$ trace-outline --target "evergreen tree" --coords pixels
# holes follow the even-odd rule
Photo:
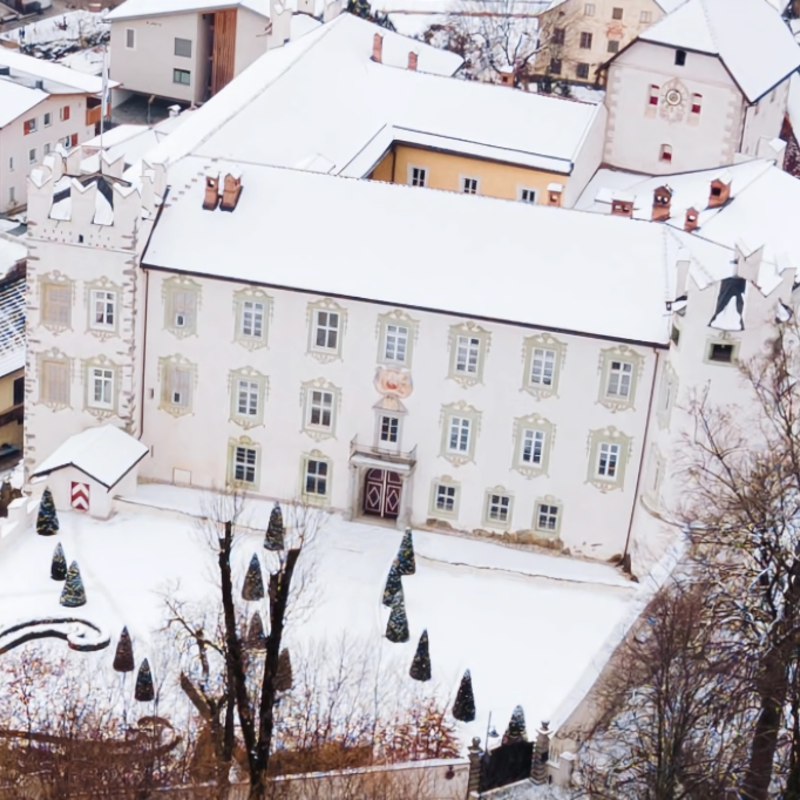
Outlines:
[[[87,601],[84,587],[77,562],[73,561],[69,567],[66,576],[66,581],[61,593],[60,604],[66,607],[78,607],[84,605]]]
[[[470,722],[474,720],[476,715],[475,703],[470,671],[466,670],[462,679],[453,705],[452,712],[455,719],[464,722]]]
[[[397,570],[401,576],[411,575],[415,573],[415,557],[412,536],[412,530],[408,527],[405,531],[395,563],[397,564]]]
[[[502,739],[502,745],[516,742],[527,741],[527,737],[524,713],[522,707],[518,705],[513,711],[509,723],[508,727]]]
[[[142,702],[152,702],[155,696],[152,676],[147,658],[145,658],[142,662],[137,676],[134,695],[135,700]]]
[[[254,650],[266,650],[266,637],[261,616],[257,611],[251,619],[247,634],[247,643],[248,647]]]
[[[408,641],[410,637],[406,612],[402,592],[395,596],[391,609],[391,613],[387,625],[386,634],[386,638],[393,643],[403,643]]]
[[[427,630],[424,630],[420,638],[416,652],[411,665],[409,674],[412,679],[419,681],[429,681],[431,678],[431,664],[429,650],[429,642]]]
[[[40,504],[37,520],[36,528],[39,535],[46,536],[53,535],[57,533],[59,529],[59,523],[53,498],[49,488],[45,488]]]
[[[385,605],[391,607],[397,595],[402,595],[402,586],[401,577],[396,560],[390,568],[384,590],[382,603]]]
[[[264,599],[264,587],[261,566],[257,554],[253,554],[245,578],[242,590],[242,596],[245,601],[256,601]]]
[[[65,580],[67,573],[67,565],[63,548],[60,542],[58,543],[54,551],[51,564],[51,578],[54,580],[61,581]]]
[[[267,530],[265,535],[264,548],[270,551],[282,551],[284,548],[284,524],[280,504],[276,502],[271,512]]]
[[[121,673],[132,672],[135,668],[135,664],[132,646],[132,641],[128,631],[127,627],[123,627],[116,649],[113,665],[114,670]]]
[[[291,690],[293,686],[293,673],[289,650],[285,648],[280,651],[275,678],[275,687],[277,691],[285,692]]]

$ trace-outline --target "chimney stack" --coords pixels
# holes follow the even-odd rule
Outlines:
[[[730,173],[726,172],[711,181],[708,208],[716,208],[725,204],[730,198],[730,192],[732,179]]]
[[[670,219],[672,191],[668,186],[664,185],[659,187],[654,190],[653,206],[652,211],[652,221],[662,221]]]
[[[684,228],[685,232],[691,232],[695,230],[699,227],[698,216],[699,216],[698,212],[695,208],[691,207],[686,212]]]
[[[627,195],[623,196],[618,195],[617,197],[612,198],[612,204],[611,215],[632,218],[633,214],[633,198]]]
[[[373,47],[372,60],[378,63],[382,63],[382,51],[383,37],[379,34],[375,32],[373,39]]]
[[[416,71],[418,66],[418,55],[415,51],[410,51],[408,55],[408,70],[412,71]]]
[[[235,209],[242,191],[241,174],[236,168],[224,176],[223,193],[220,205],[220,210],[232,212]]]
[[[215,175],[210,175],[206,177],[205,194],[204,196],[203,209],[212,211],[216,209],[219,199],[219,174]]]

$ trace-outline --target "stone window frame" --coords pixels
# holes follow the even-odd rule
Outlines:
[[[600,376],[600,382],[597,403],[607,408],[613,413],[628,410],[635,410],[635,403],[638,386],[643,371],[644,359],[643,355],[625,344],[601,350],[598,362],[598,372]],[[611,364],[616,361],[632,364],[630,387],[627,397],[623,399],[618,396],[608,396],[608,389],[611,372]]]
[[[633,437],[629,436],[614,426],[607,427],[590,431],[587,441],[588,465],[586,482],[605,493],[616,489],[624,490],[624,486],[627,466],[631,456]],[[601,444],[611,444],[619,446],[619,452],[616,464],[615,475],[612,479],[597,474]]]
[[[41,325],[56,334],[72,330],[73,312],[75,297],[75,286],[76,282],[58,271],[41,275],[38,279],[39,297],[39,321]],[[47,320],[48,298],[48,292],[52,289],[69,289],[69,320],[65,322],[61,321],[51,321]]]
[[[433,518],[437,518],[449,520],[454,520],[458,518],[460,505],[461,491],[461,483],[455,480],[450,475],[443,475],[432,480],[429,501],[429,515]],[[450,488],[454,490],[453,503],[453,510],[449,511],[438,508],[437,503],[439,486]]]
[[[269,395],[269,380],[268,376],[249,366],[230,371],[228,380],[230,399],[230,421],[245,429],[249,429],[264,425],[265,406]],[[238,409],[238,385],[240,380],[246,380],[258,384],[258,401],[257,414],[253,416],[240,413]]]
[[[704,363],[711,366],[730,367],[738,368],[738,363],[740,344],[740,340],[732,337],[727,331],[723,331],[718,335],[707,338],[705,345],[703,359]],[[712,359],[711,354],[714,345],[723,345],[732,347],[732,352],[730,361],[724,361]]]
[[[333,460],[318,449],[314,449],[301,455],[300,482],[300,495],[304,503],[320,506],[326,506],[330,504],[332,493],[333,469]],[[312,461],[323,462],[327,464],[326,483],[326,492],[324,495],[306,492],[306,482],[308,474],[308,464]]]
[[[197,335],[199,313],[202,299],[202,287],[200,283],[182,275],[177,275],[165,279],[162,284],[162,296],[164,304],[164,329],[170,332],[179,339],[183,339],[193,335]],[[176,298],[179,293],[184,293],[194,297],[194,307],[190,312],[187,308],[181,311],[177,308]],[[177,318],[179,314],[183,314],[185,325],[177,326]]]
[[[530,479],[543,475],[549,475],[549,466],[552,449],[554,442],[556,429],[556,425],[537,413],[532,414],[515,418],[514,423],[514,444],[512,469]],[[541,431],[544,435],[541,464],[537,465],[526,463],[522,458],[524,439],[524,434],[526,430]]]
[[[447,377],[457,383],[464,389],[483,383],[484,370],[491,344],[491,332],[483,328],[473,321],[469,320],[450,326],[448,337],[448,344],[449,356]],[[460,372],[456,370],[458,355],[458,341],[460,337],[473,338],[478,340],[478,351],[477,368],[474,374]]]
[[[378,339],[378,350],[377,363],[392,367],[405,368],[411,368],[413,360],[414,348],[418,338],[419,322],[400,309],[395,309],[378,316],[378,322],[376,328],[376,335]],[[406,348],[406,359],[402,361],[386,358],[386,338],[388,325],[402,325],[408,329],[408,338]]]
[[[37,354],[38,387],[39,391],[37,402],[55,411],[71,408],[73,367],[73,360],[56,348],[52,349]],[[43,392],[47,385],[46,368],[50,363],[65,367],[66,371],[66,401],[46,399]]]
[[[329,363],[333,361],[342,359],[343,342],[347,325],[347,309],[337,303],[332,299],[327,297],[307,304],[307,326],[308,330],[307,353],[321,363]],[[337,348],[325,348],[315,345],[315,336],[317,328],[317,316],[319,312],[333,312],[338,314],[339,320],[337,331]]]
[[[258,491],[260,485],[262,458],[262,446],[245,434],[237,438],[229,438],[228,443],[227,468],[227,485],[233,488]],[[256,459],[254,467],[254,481],[248,481],[235,478],[235,456],[237,448],[245,448],[256,452]]]
[[[523,342],[522,357],[524,368],[522,389],[538,400],[551,396],[558,397],[558,389],[561,375],[566,357],[567,344],[546,332],[526,337]],[[531,383],[531,377],[534,353],[537,349],[555,352],[554,372],[552,386]]]
[[[85,300],[87,311],[87,332],[102,341],[119,335],[120,314],[122,287],[104,276],[99,279],[86,283],[84,288]],[[95,297],[96,292],[114,293],[114,321],[112,326],[100,325],[94,321]]]
[[[233,293],[234,313],[234,334],[233,341],[252,351],[257,349],[269,347],[269,334],[273,313],[273,298],[264,291],[255,287],[245,287]],[[248,335],[243,332],[244,306],[245,302],[264,303],[264,314],[262,326],[262,336],[256,336]]]
[[[549,494],[535,499],[532,523],[532,529],[539,535],[552,539],[560,539],[561,528],[563,520],[563,502],[552,495]],[[555,528],[543,527],[539,524],[541,506],[546,506],[557,509]]]
[[[660,492],[664,477],[667,464],[666,459],[661,452],[657,444],[653,444],[650,449],[649,458],[646,473],[647,481],[644,493],[651,506],[658,506],[660,501]]]
[[[397,411],[390,411],[381,408],[375,410],[375,425],[374,440],[376,448],[397,453],[400,449],[402,441],[405,413]],[[383,423],[384,419],[391,419],[396,421],[396,441],[392,442],[382,438],[383,430]]]
[[[310,381],[302,382],[301,387],[300,402],[302,410],[302,423],[301,432],[305,433],[315,441],[321,441],[327,439],[336,439],[336,431],[341,405],[341,389],[322,377]],[[329,429],[310,424],[311,400],[311,394],[314,390],[329,392],[333,395],[331,407],[331,425]]]
[[[666,428],[670,425],[672,411],[678,391],[679,385],[679,380],[677,374],[671,364],[667,361],[664,365],[660,380],[657,401],[657,420],[660,428]]]
[[[481,423],[482,412],[464,401],[460,400],[454,403],[443,405],[440,414],[440,424],[442,431],[440,446],[440,457],[444,458],[457,467],[475,461],[475,454]],[[450,420],[454,417],[470,419],[470,433],[468,450],[464,452],[449,451]]]
[[[115,416],[119,416],[119,399],[121,387],[121,366],[104,355],[100,355],[92,358],[83,360],[81,366],[83,378],[83,395],[84,411],[102,420]],[[93,389],[90,374],[95,368],[112,371],[112,401],[109,406],[101,405],[93,405],[91,396]]]
[[[167,412],[176,418],[193,413],[193,403],[198,377],[198,366],[180,354],[176,354],[171,356],[159,357],[158,366],[159,381],[161,385],[158,408]],[[175,368],[189,373],[188,389],[189,393],[189,401],[187,405],[175,403],[167,394],[170,389],[166,371],[169,368]]]
[[[514,509],[514,493],[503,486],[499,485],[485,490],[483,505],[482,522],[484,526],[501,530],[509,530],[512,524]],[[508,503],[507,518],[503,520],[492,519],[489,514],[493,497],[508,498]]]

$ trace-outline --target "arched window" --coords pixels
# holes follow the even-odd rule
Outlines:
[[[692,100],[691,113],[696,114],[700,114],[702,105],[702,95],[697,93],[692,95]]]

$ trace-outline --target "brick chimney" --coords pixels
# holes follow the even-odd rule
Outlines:
[[[563,184],[559,183],[552,183],[548,185],[548,205],[553,206],[561,206],[563,189],[564,189]]]
[[[203,204],[203,209],[212,211],[216,209],[219,199],[219,174],[215,175],[210,175],[206,176],[205,194]]]
[[[730,173],[726,172],[711,181],[708,208],[716,208],[722,206],[730,199],[731,179]]]
[[[378,63],[382,63],[382,51],[383,37],[379,33],[375,33],[373,39],[373,45],[372,60]]]
[[[691,207],[686,211],[684,229],[687,232],[691,232],[695,230],[699,227],[698,217],[699,213],[695,208]]]
[[[236,207],[242,191],[241,175],[237,170],[226,174],[224,179],[223,192],[222,198],[220,204],[220,210],[232,212]]]
[[[670,219],[672,191],[667,185],[658,187],[654,191],[652,213],[652,221],[662,221]]]
[[[410,51],[408,55],[408,70],[412,71],[416,71],[418,66],[418,55],[415,51]]]
[[[612,200],[612,204],[611,215],[632,218],[633,214],[633,200],[628,198],[616,198]]]

